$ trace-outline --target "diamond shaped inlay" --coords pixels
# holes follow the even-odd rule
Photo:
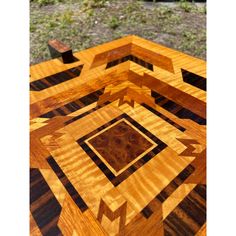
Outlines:
[[[115,125],[89,140],[89,143],[106,161],[116,172],[120,171],[122,169],[154,145],[149,141],[142,135],[136,130],[123,120]]]

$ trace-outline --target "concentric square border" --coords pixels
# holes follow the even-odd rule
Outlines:
[[[114,186],[118,186],[121,183],[137,170],[145,164],[155,156],[167,147],[167,145],[155,136],[125,113],[121,115],[108,122],[104,125],[84,136],[77,140],[77,142],[86,153],[98,167],[106,176]],[[155,147],[141,158],[139,159],[128,168],[118,175],[116,177],[112,172],[104,163],[87,144],[85,141],[93,136],[97,133],[106,128],[110,126],[116,122],[123,119],[125,119],[129,122],[140,131],[157,144],[157,146]]]
[[[151,140],[151,139],[141,132],[129,122],[125,119],[124,118],[122,119],[117,121],[112,125],[99,132],[93,136],[88,139],[84,141],[102,161],[106,164],[113,174],[117,176],[122,173],[125,169],[127,169],[139,159],[141,158],[147,153],[157,146],[157,144]],[[124,167],[123,167],[118,171],[115,170],[106,160],[93,146],[89,141],[98,136],[109,129],[119,124],[120,122],[124,122],[137,132],[144,138],[152,144],[148,149],[143,152],[138,156],[135,158]]]

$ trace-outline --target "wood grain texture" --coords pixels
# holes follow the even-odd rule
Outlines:
[[[89,142],[93,147],[101,156],[105,158],[108,163],[118,172],[119,171],[139,156],[153,145],[145,138],[141,135],[128,124],[124,121],[122,121],[110,128],[99,135],[89,140]],[[116,149],[119,149],[118,153]]]
[[[206,235],[206,73],[206,63],[201,60],[132,35],[73,54],[79,60],[66,64],[59,59],[53,59],[30,67],[30,200],[30,235],[63,235],[68,236],[101,235],[151,235],[155,236],[174,235]]]

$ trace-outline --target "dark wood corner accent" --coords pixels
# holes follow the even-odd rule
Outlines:
[[[76,58],[73,56],[72,49],[68,46],[60,41],[56,39],[53,39],[48,41],[48,47],[52,58],[55,58],[62,57],[63,62],[64,64],[71,63],[76,61]]]

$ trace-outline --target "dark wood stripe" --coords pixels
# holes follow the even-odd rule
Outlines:
[[[71,113],[81,108],[79,105],[74,102],[72,102],[65,105],[65,106]]]
[[[142,166],[167,147],[167,145],[139,124],[126,114],[123,114],[114,119],[102,126],[77,140],[77,142],[82,148],[90,157],[98,167],[106,176],[111,182],[114,186],[117,186],[126,179],[133,173]],[[158,146],[154,148],[144,156],[133,164],[133,165],[128,168],[118,176],[115,176],[109,169],[100,159],[90,148],[84,141],[91,137],[100,131],[110,126],[121,119],[126,119],[143,133],[155,142]]]
[[[55,109],[60,115],[65,116],[67,114],[60,108],[56,108],[58,109]]]
[[[101,96],[103,93],[104,89],[105,88],[101,89],[89,94],[89,95],[83,97],[78,100],[82,103],[83,103],[84,106],[86,106],[93,103],[97,101],[100,95]]]
[[[183,108],[175,114],[178,117],[184,119],[190,119],[199,124],[200,125],[206,125],[206,119],[205,119],[201,117],[189,110],[185,108]]]
[[[206,185],[197,185],[179,204],[167,217],[163,222],[165,235],[195,235],[206,222]]]
[[[182,107],[179,106],[179,105],[172,101],[168,100],[164,103],[162,103],[163,105],[161,106],[170,112],[176,114]]]
[[[204,199],[206,200],[206,185],[197,185],[194,190],[194,191],[198,193],[198,195],[199,195]]]
[[[196,74],[183,69],[181,69],[183,80],[185,82],[202,90],[206,91],[206,78],[203,77]]]
[[[98,101],[100,95],[104,93],[103,92],[104,88],[103,88],[87,95],[81,98],[66,104],[65,105],[53,110],[46,113],[40,116],[42,118],[52,118],[59,115],[65,116],[80,109],[97,101]],[[72,121],[73,123],[73,118]]]
[[[74,187],[64,173],[52,156],[51,156],[47,158],[47,160],[52,169],[58,177],[75,203],[79,208],[82,212],[83,212],[88,209],[88,207],[82,198]]]
[[[60,230],[58,226],[54,227],[51,227],[49,231],[48,230],[47,234],[44,235],[46,236],[63,236],[63,235]]]
[[[48,112],[40,116],[42,118],[54,118],[52,117],[56,116],[58,115],[53,111],[49,111],[51,112]]]
[[[62,235],[60,230],[57,225],[58,220],[61,212],[61,207],[47,183],[38,169],[31,168],[30,171],[30,210],[34,219],[40,230],[43,235],[48,235],[57,236]]]
[[[195,168],[190,164],[165,187],[149,204],[144,208],[141,212],[145,218],[148,218],[154,213],[155,209],[153,211],[152,207],[156,205],[157,206],[161,206],[162,203],[179,187],[193,172]]]
[[[159,201],[164,202],[179,186],[194,172],[195,168],[190,164],[166,186],[156,197]]]
[[[48,87],[47,86],[43,81],[37,80],[39,81],[35,81],[29,84],[31,85],[31,86],[30,86],[32,90],[32,86],[35,88],[34,92],[35,91],[39,91],[44,89]]]
[[[141,211],[141,213],[145,218],[149,218],[153,213],[153,211],[149,208],[151,207],[147,206]]]
[[[170,119],[156,110],[146,104],[142,103],[144,104],[140,104],[144,107],[150,111],[154,114],[161,118],[170,124],[175,127],[182,132],[184,132],[186,129],[180,125],[179,125],[175,122]]]
[[[48,76],[39,80],[34,81],[30,83],[30,90],[33,91],[41,91],[45,89],[56,85],[72,79],[80,75],[81,71],[82,71],[83,65],[81,65],[67,70],[65,71],[60,72],[53,75]]]
[[[152,64],[145,61],[137,57],[132,55],[128,55],[128,56],[123,57],[113,61],[107,63],[106,69],[110,68],[124,62],[129,61],[129,60],[134,62],[152,71],[153,71],[153,66]]]
[[[168,216],[168,220],[166,219],[165,219],[163,224],[164,226],[164,234],[165,236],[181,235],[191,236],[195,235],[194,231],[192,230],[190,226],[183,221],[182,217],[177,214],[173,212]]]
[[[206,125],[206,119],[203,118],[189,110],[185,108],[171,100],[170,100],[163,96],[159,94],[154,91],[151,91],[151,95],[155,98],[156,105],[157,104],[170,112],[178,117],[182,119],[190,119],[200,125]]]

